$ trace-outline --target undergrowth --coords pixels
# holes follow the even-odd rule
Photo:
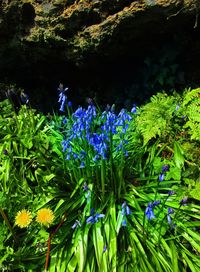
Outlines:
[[[186,90],[182,95],[159,93],[151,98],[150,102],[140,108],[134,106],[130,113],[124,108],[117,114],[112,107],[108,107],[102,112],[91,100],[87,109],[80,107],[73,112],[71,102],[67,101],[65,90],[60,89],[60,99],[62,114],[47,117],[24,105],[16,114],[7,100],[0,103],[1,112],[0,121],[0,166],[1,188],[0,199],[1,227],[0,266],[2,271],[91,271],[139,271],[174,271],[188,271],[197,272],[200,268],[199,246],[200,210],[199,199],[200,177],[199,156],[200,126],[199,108],[200,100],[200,89]]]

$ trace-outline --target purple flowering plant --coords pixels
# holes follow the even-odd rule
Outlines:
[[[62,137],[62,147],[67,184],[74,189],[70,199],[76,203],[80,203],[71,223],[71,229],[73,230],[74,252],[95,260],[97,271],[109,271],[105,260],[114,260],[110,267],[117,267],[119,255],[115,252],[120,252],[121,248],[127,252],[133,252],[140,260],[140,252],[135,245],[139,245],[144,251],[158,246],[162,255],[168,243],[164,244],[163,239],[168,238],[174,241],[173,234],[179,233],[181,222],[185,223],[183,211],[187,208],[184,201],[180,201],[180,194],[177,181],[172,174],[176,167],[170,158],[163,158],[161,155],[165,145],[157,142],[151,146],[146,142],[143,146],[141,136],[137,130],[137,122],[141,112],[135,104],[129,113],[125,108],[118,113],[108,104],[103,112],[98,108],[93,100],[89,100],[86,108],[79,106],[76,110],[72,111],[72,104],[65,100],[65,116],[62,115],[62,123],[61,127]],[[92,258],[86,252],[87,245],[94,250]],[[84,272],[84,263],[77,261]],[[154,161],[158,157],[156,169],[154,167]],[[162,266],[161,262],[157,261],[161,271]],[[70,115],[66,109],[70,107]]]
[[[71,174],[70,177],[72,181],[76,180],[77,176],[82,175],[86,176],[92,171],[98,178],[96,181],[101,189],[101,196],[104,197],[107,190],[112,188],[112,189],[119,198],[121,193],[125,188],[123,177],[121,176],[121,172],[125,167],[125,161],[128,154],[127,146],[128,144],[128,139],[127,132],[133,115],[123,108],[118,114],[114,112],[114,107],[107,107],[105,111],[101,112],[93,103],[89,103],[86,109],[80,106],[70,115],[64,117],[62,124],[63,128],[63,134],[62,147],[63,153],[66,159],[66,167]],[[60,92],[60,96],[61,108],[63,103],[63,92]]]

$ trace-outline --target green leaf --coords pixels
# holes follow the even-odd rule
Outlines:
[[[33,147],[33,143],[32,139],[28,138],[24,138],[24,140],[22,137],[21,142],[24,146],[25,147],[29,149],[31,149]]]
[[[172,179],[177,181],[181,180],[181,173],[182,173],[181,169],[176,166],[170,166],[170,168],[168,172],[167,171],[166,175],[165,179],[167,180],[171,180]]]
[[[53,179],[56,175],[52,173],[53,174],[45,175],[44,177],[44,181],[47,182],[48,182]]]
[[[172,264],[173,272],[179,272],[178,261],[178,256],[177,249],[173,241],[170,241],[170,247],[172,255]]]
[[[101,222],[97,222],[99,223],[95,223],[93,227],[93,242],[95,250],[95,253],[99,270],[99,271],[103,271],[102,268],[102,263],[103,249],[105,244],[101,231]]]
[[[184,166],[184,160],[185,162],[184,155],[183,157],[184,152],[181,146],[178,142],[175,141],[174,144],[174,161],[176,165],[178,168],[182,168],[183,164]]]
[[[195,199],[200,201],[200,182],[197,182],[196,186],[194,187],[196,188],[190,191],[190,196]]]

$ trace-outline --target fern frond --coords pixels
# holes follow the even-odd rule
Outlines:
[[[194,90],[188,89],[183,96],[184,97],[183,104],[181,105],[185,106],[189,104],[190,103],[194,103],[194,101],[199,97],[200,99],[200,88],[196,88],[198,89],[192,89]]]
[[[186,115],[188,118],[188,120],[184,126],[184,128],[189,128],[189,131],[188,131],[191,136],[191,139],[198,140],[200,140],[200,88],[187,92],[184,98],[183,105],[184,107],[185,105],[185,111]]]
[[[162,135],[172,117],[176,107],[176,98],[172,96],[168,96],[164,93],[160,93],[156,95],[155,95],[151,98],[151,102],[142,107],[140,115],[137,117],[137,121],[138,127],[142,135],[144,140],[144,144],[147,144],[151,139]]]

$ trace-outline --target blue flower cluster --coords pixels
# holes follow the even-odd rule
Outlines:
[[[66,159],[71,160],[73,159],[78,161],[81,168],[85,167],[86,161],[93,161],[93,163],[102,159],[109,159],[109,154],[120,151],[124,153],[124,155],[128,155],[128,154],[125,148],[128,142],[126,139],[126,133],[130,122],[132,118],[130,114],[129,115],[125,109],[121,110],[118,115],[114,113],[113,108],[105,110],[101,115],[97,112],[96,107],[92,104],[90,104],[87,109],[80,107],[72,114],[72,119],[64,119],[63,124],[67,126],[65,137],[62,142],[63,152],[66,153]],[[62,101],[62,92],[60,98]]]
[[[153,210],[154,207],[159,205],[161,202],[159,201],[154,201],[153,203],[149,202],[151,203],[148,203],[148,205],[145,211],[145,214],[148,220],[152,220],[152,219],[156,218]]]

